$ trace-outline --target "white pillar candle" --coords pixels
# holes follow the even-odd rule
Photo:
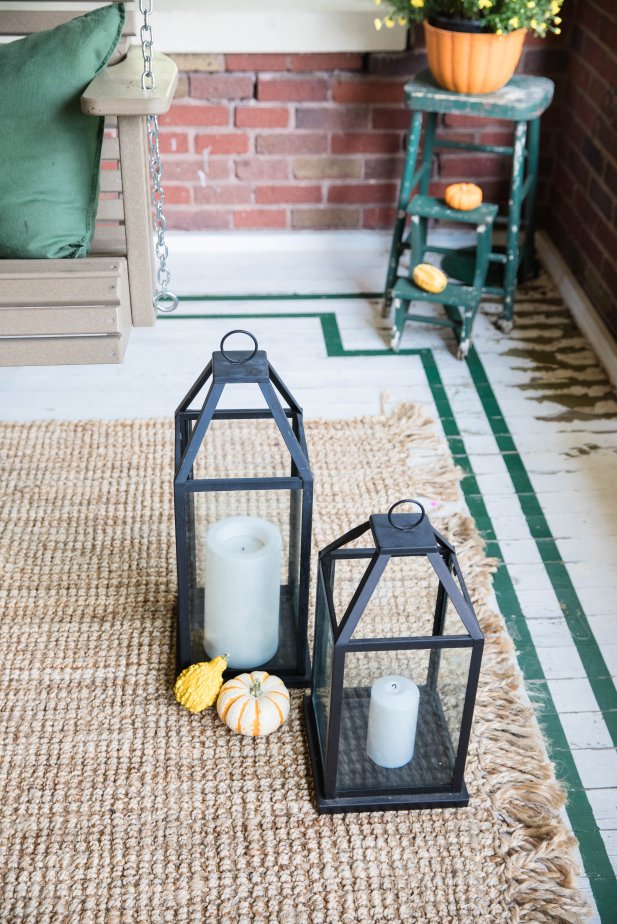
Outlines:
[[[232,668],[253,669],[269,661],[277,651],[279,640],[281,533],[274,524],[255,517],[237,516],[218,521],[208,529],[205,537],[204,612],[204,648],[210,657],[228,653],[228,666]]]
[[[374,681],[371,688],[366,749],[368,756],[378,765],[387,768],[397,768],[405,765],[413,758],[419,703],[419,689],[409,678],[395,675],[386,675]]]

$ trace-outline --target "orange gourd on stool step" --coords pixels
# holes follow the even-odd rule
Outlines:
[[[414,282],[417,286],[425,291],[433,293],[440,293],[447,287],[447,277],[439,268],[427,263],[421,263],[414,268],[412,276]]]
[[[483,195],[481,188],[475,184],[471,183],[457,183],[449,185],[446,189],[444,196],[446,204],[452,209],[468,211],[478,207],[482,203]]]

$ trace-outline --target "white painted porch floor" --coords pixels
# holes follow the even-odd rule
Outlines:
[[[516,328],[508,338],[496,330],[497,305],[484,305],[473,335],[481,369],[455,360],[451,333],[426,325],[408,327],[401,348],[431,350],[530,632],[530,644],[539,659],[571,753],[614,870],[617,866],[617,751],[594,689],[580,643],[565,616],[559,582],[530,531],[531,522],[521,507],[520,491],[496,438],[492,389],[558,550],[559,563],[572,584],[607,668],[603,683],[617,678],[617,399],[584,339],[571,321],[545,274],[526,288],[519,301]],[[443,416],[419,355],[354,355],[354,351],[386,350],[387,339],[370,298],[331,298],[323,299],[181,301],[178,317],[132,333],[124,366],[0,368],[0,420],[126,418],[169,415],[230,327],[250,327],[305,410],[306,417],[338,417],[378,413],[385,392],[390,406],[406,399],[423,405],[439,426]],[[378,292],[383,284],[388,244],[386,234],[175,237],[170,247],[175,290],[182,295],[336,294]],[[604,908],[615,880],[588,869],[581,885]],[[335,314],[343,349],[336,352],[324,336],[320,314]],[[490,388],[482,383],[482,366]]]

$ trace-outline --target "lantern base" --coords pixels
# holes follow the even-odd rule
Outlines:
[[[307,650],[302,661],[298,658],[299,643],[296,617],[294,611],[291,594],[287,586],[281,586],[279,633],[279,646],[275,655],[269,662],[249,668],[239,669],[228,668],[223,675],[225,682],[233,677],[251,670],[265,670],[281,679],[289,688],[308,688],[311,682],[311,661]],[[190,615],[186,650],[177,642],[176,663],[176,675],[180,674],[183,670],[192,664],[201,662],[215,656],[219,651],[211,655],[204,650],[203,639],[204,591],[202,587],[195,587],[190,596]],[[179,626],[177,626],[177,639],[183,635]],[[175,614],[178,620],[178,602],[176,601]]]
[[[324,795],[320,755],[320,747],[314,713],[310,695],[305,695],[304,700],[305,725],[309,747],[317,810],[319,814],[325,814],[377,811],[463,807],[467,805],[470,799],[464,781],[460,791],[434,792],[362,794],[341,797],[329,798]]]
[[[308,688],[311,684],[311,663],[308,654],[302,672],[298,673],[297,669],[294,671],[276,666],[275,659],[271,662],[252,669],[265,670],[281,679],[288,688]],[[238,669],[228,668],[223,675],[224,682],[243,673],[251,672],[248,669]]]

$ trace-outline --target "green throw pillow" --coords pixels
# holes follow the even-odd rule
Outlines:
[[[87,254],[93,234],[99,186],[99,164],[104,125],[103,118],[82,114],[79,97],[94,77],[107,63],[122,33],[125,17],[124,4],[114,4],[95,10],[50,30],[33,34],[0,47],[0,258],[51,258],[80,257]]]

